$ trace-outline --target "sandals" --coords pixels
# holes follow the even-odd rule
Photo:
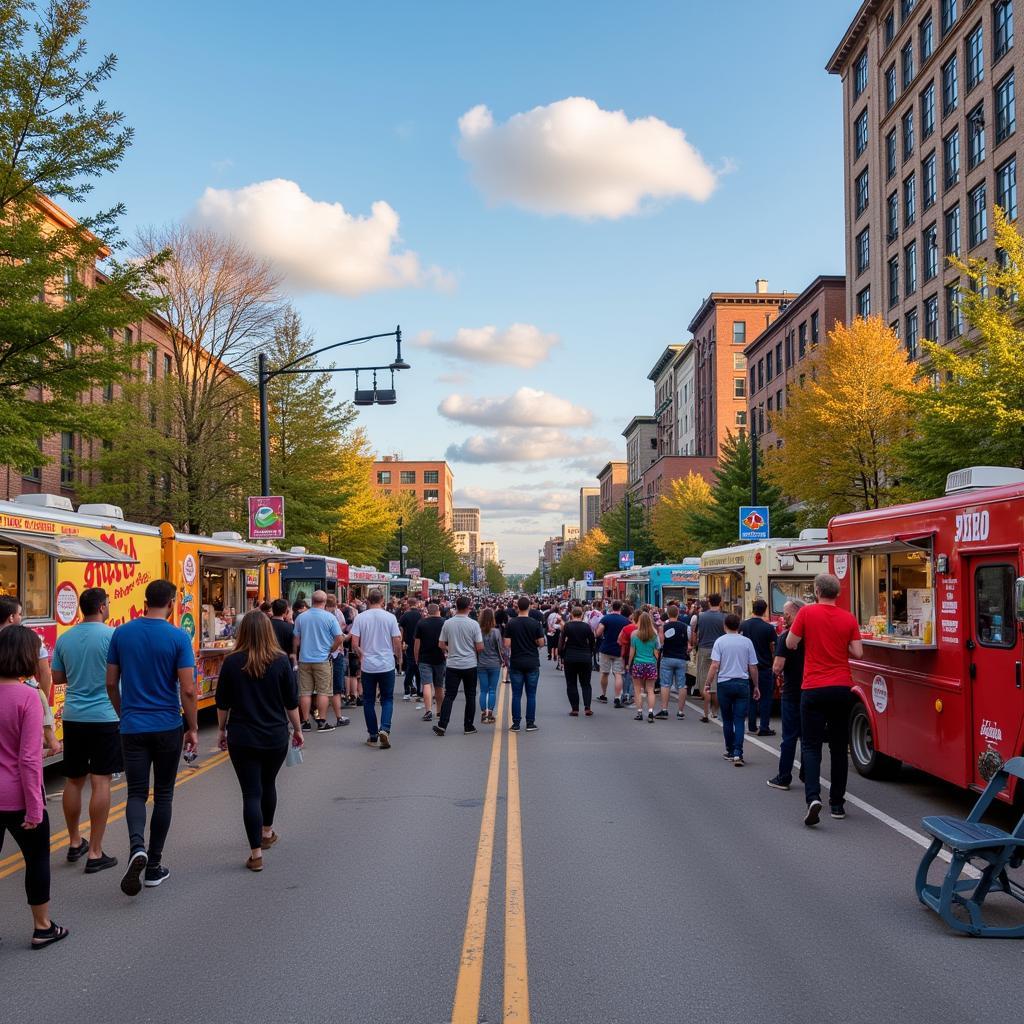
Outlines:
[[[263,858],[250,855],[245,864],[246,868],[254,872],[259,872],[263,870]]]
[[[51,921],[51,926],[47,929],[34,929],[30,947],[35,950],[44,948],[66,938],[69,934],[69,930]]]

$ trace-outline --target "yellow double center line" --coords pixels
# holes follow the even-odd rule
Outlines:
[[[481,825],[452,1015],[452,1024],[478,1024],[493,860],[505,708],[510,700],[509,688],[504,686],[500,690],[486,786]],[[505,936],[503,1020],[514,1024],[530,1024],[525,915],[521,815],[518,769],[517,733],[508,732]]]

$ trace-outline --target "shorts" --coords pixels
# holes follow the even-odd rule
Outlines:
[[[345,654],[339,654],[336,658],[330,659],[330,663],[332,672],[332,691],[333,695],[344,695],[346,692],[345,686],[347,661]]]
[[[696,678],[698,691],[703,695],[708,674],[710,670],[712,649],[698,649],[697,654],[697,671]],[[711,693],[716,692],[716,686],[713,682],[710,688]]]
[[[348,667],[347,669],[349,678],[353,678],[359,676],[361,669],[361,660],[359,654],[355,652],[350,652],[347,656]]]
[[[623,660],[621,656],[607,654],[601,651],[599,654],[599,669],[602,674],[610,674],[608,673],[621,674],[623,671]]]
[[[420,662],[418,664],[421,686],[431,685],[437,688],[443,689],[445,684],[445,675],[446,667],[444,663],[438,664],[437,665]]]
[[[330,661],[315,663],[306,663],[300,662],[298,668],[298,687],[300,696],[310,696],[314,694],[321,696],[331,696],[333,692],[333,671]]]
[[[656,663],[644,663],[634,662],[631,668],[630,673],[633,680],[639,682],[647,682],[656,680],[658,677],[658,667]]]
[[[685,690],[686,686],[686,661],[682,659],[662,657],[660,668],[660,684],[663,688],[667,687]]]
[[[90,775],[109,776],[123,771],[123,758],[118,722],[78,722],[64,720],[63,725],[63,771],[68,778],[77,779]]]

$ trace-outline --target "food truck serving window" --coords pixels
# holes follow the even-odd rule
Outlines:
[[[879,640],[889,639],[931,645],[934,637],[934,604],[935,590],[931,538],[884,553],[854,553],[856,614],[862,629],[869,630]]]
[[[991,564],[979,566],[975,572],[975,589],[974,598],[976,622],[976,634],[979,644],[986,647],[1013,648],[1016,642],[1016,626],[1014,614],[1013,596],[1016,573],[1014,567],[1010,565]]]
[[[22,549],[23,563],[23,576],[19,580],[19,549],[6,543],[0,543],[0,594],[16,597],[22,602],[24,617],[28,619],[48,618],[50,614],[50,605],[53,589],[50,557],[41,552]]]
[[[773,578],[770,582],[770,593],[771,597],[770,608],[771,615],[782,615],[784,606],[788,601],[798,600],[806,604],[815,602],[813,579],[783,579]]]
[[[245,570],[208,564],[204,560],[201,579],[202,634],[201,639],[203,647],[215,642],[223,643],[234,638],[238,616],[243,614],[246,606],[245,581]]]

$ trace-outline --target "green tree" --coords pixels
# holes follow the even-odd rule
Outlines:
[[[492,594],[499,594],[508,589],[508,584],[505,576],[499,563],[488,561],[485,566],[485,584]]]
[[[522,579],[519,588],[523,594],[534,594],[539,593],[541,586],[541,569],[538,567]]]
[[[684,529],[697,544],[700,551],[729,546],[738,543],[738,512],[740,506],[750,504],[751,462],[751,443],[745,431],[737,436],[729,433],[721,446],[719,464],[715,472],[716,482],[712,489],[712,501],[707,506],[690,510],[684,521]],[[791,536],[796,530],[795,516],[789,510],[778,487],[764,479],[759,460],[758,485],[758,504],[768,506],[770,511],[770,528],[773,537]]]
[[[667,559],[679,563],[684,557],[695,557],[701,555],[701,548],[697,540],[687,533],[688,517],[692,511],[709,507],[712,501],[711,487],[703,477],[691,471],[685,478],[673,480],[666,491],[660,496],[654,508],[652,527],[652,538]]]
[[[418,568],[423,576],[436,580],[442,571],[448,572],[452,583],[469,583],[469,572],[457,552],[452,531],[446,528],[433,507],[420,507],[415,497],[410,494],[402,494],[392,498],[393,522],[397,524],[398,517],[402,519],[402,541],[409,550],[403,560],[406,568]],[[382,558],[383,563],[400,560],[400,541],[397,528],[387,543]]]
[[[84,68],[85,42],[81,37],[88,5],[84,0],[51,0],[40,13],[26,0],[0,1],[0,428],[0,462],[25,471],[41,463],[39,439],[63,430],[98,438],[108,427],[102,404],[81,401],[82,393],[129,378],[141,346],[125,342],[124,328],[136,324],[161,305],[150,286],[165,254],[155,253],[140,262],[123,263],[107,257],[118,242],[116,224],[124,210],[122,205],[75,220],[63,216],[50,202],[82,203],[93,188],[93,180],[116,170],[133,138],[122,114],[94,97],[116,68],[116,57],[108,54],[93,68]],[[98,260],[105,260],[103,275],[94,272]]]
[[[605,535],[605,541],[600,546],[600,564],[586,568],[594,568],[599,576],[617,569],[619,552],[623,550],[634,550],[635,565],[640,566],[654,564],[661,560],[662,555],[651,535],[651,516],[645,505],[627,492],[621,504],[611,509],[601,517],[601,528]],[[626,526],[627,502],[629,510],[629,537],[627,545]]]
[[[599,526],[588,531],[579,542],[575,544],[551,570],[551,576],[554,583],[564,585],[570,580],[582,580],[584,572],[590,570],[597,571],[597,567],[602,563],[604,546],[609,542],[607,536]]]

